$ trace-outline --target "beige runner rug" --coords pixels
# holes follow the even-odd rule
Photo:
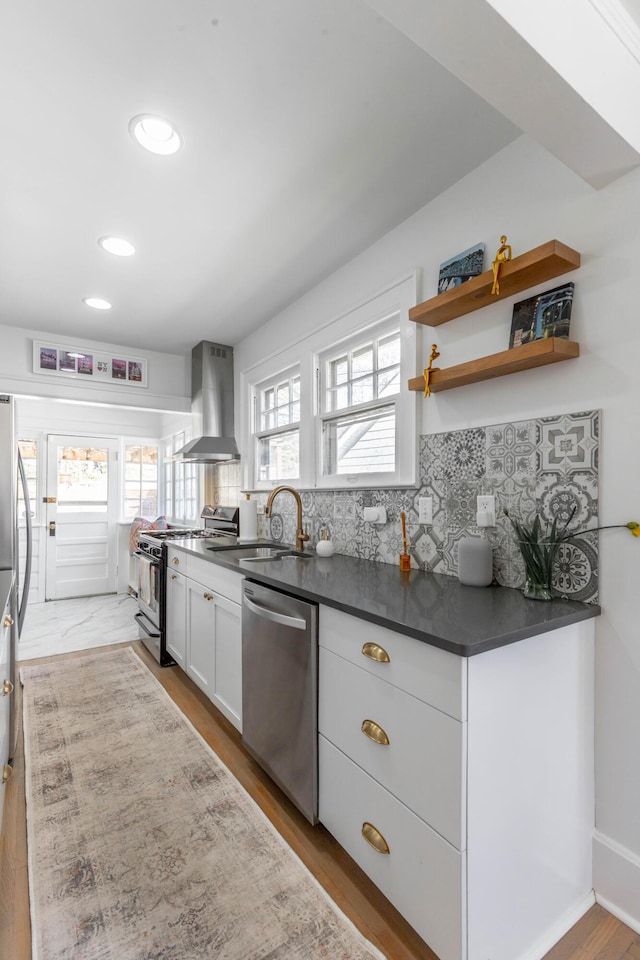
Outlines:
[[[132,650],[126,649],[23,669],[29,865],[34,960],[303,960],[369,960],[382,957],[341,913]]]

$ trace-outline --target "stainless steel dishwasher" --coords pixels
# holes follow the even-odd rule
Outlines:
[[[242,631],[242,734],[244,746],[311,823],[317,823],[318,789],[317,731],[318,633],[318,606],[245,579],[243,586]]]

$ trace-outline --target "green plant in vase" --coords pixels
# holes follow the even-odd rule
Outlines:
[[[549,524],[543,522],[537,513],[530,524],[512,517],[505,508],[505,513],[512,525],[516,534],[516,540],[525,565],[525,583],[523,591],[528,598],[548,600],[552,598],[552,578],[558,551],[563,542],[589,532],[620,527],[628,529],[633,536],[640,537],[640,525],[636,521],[575,531],[567,530],[575,513],[575,507],[564,523],[559,523],[557,517]]]

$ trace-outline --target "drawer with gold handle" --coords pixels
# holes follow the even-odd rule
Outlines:
[[[362,723],[361,728],[361,732],[375,743],[382,745],[389,745],[390,741],[386,731],[378,724],[376,722],[366,718]]]
[[[383,647],[375,643],[367,642],[362,646],[362,654],[370,659],[380,663],[389,663],[390,659],[389,655]]]
[[[381,832],[375,826],[369,822],[365,821],[362,825],[361,833],[366,842],[374,849],[381,854],[390,854],[390,849],[388,844]]]
[[[464,755],[465,729],[461,723],[400,689],[387,681],[321,647],[319,655],[319,732],[456,847],[460,849],[464,843],[466,807],[462,803],[465,764]]]

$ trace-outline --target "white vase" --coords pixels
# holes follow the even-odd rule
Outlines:
[[[317,556],[326,558],[332,556],[334,552],[334,545],[332,540],[328,539],[324,539],[318,541],[316,548],[316,552]]]

